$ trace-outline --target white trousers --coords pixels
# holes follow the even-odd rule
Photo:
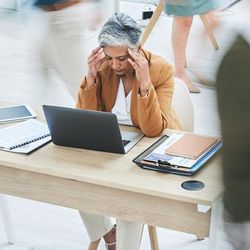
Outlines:
[[[116,250],[138,250],[140,246],[141,239],[143,230],[143,224],[133,222],[125,221],[117,218],[116,225],[117,223],[116,232]],[[91,241],[95,241],[101,238],[112,229],[113,225],[109,217],[91,214],[83,212],[79,212],[84,223],[89,236]]]
[[[87,58],[90,53],[98,44],[97,38],[99,32],[98,30],[100,26],[107,18],[112,13],[108,7],[109,5],[109,0],[105,0],[100,3],[96,3],[96,1],[90,1],[79,3],[61,10],[49,12],[43,12],[43,19],[45,30],[45,35],[41,44],[40,55],[41,64],[45,69],[50,67],[55,68],[65,83],[74,99],[77,99],[77,93],[79,89],[80,83],[87,71]],[[91,30],[91,27],[95,27],[95,30]]]

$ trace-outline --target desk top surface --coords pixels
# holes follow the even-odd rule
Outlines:
[[[51,143],[41,148],[30,155],[24,155],[0,151],[0,165],[13,168],[69,179],[120,189],[123,189],[140,193],[161,197],[175,199],[195,203],[210,205],[222,192],[222,187],[220,163],[220,156],[218,155],[212,159],[197,173],[192,177],[188,177],[145,170],[138,167],[132,160],[154,142],[158,138],[148,138],[144,137],[140,142],[125,155],[101,152],[81,149],[58,146]],[[198,191],[190,191],[184,190],[181,186],[182,181],[193,179],[205,182],[205,188]]]
[[[221,158],[219,153],[214,157],[197,173],[191,177],[162,173],[154,171],[150,171],[142,169],[132,162],[134,158],[147,148],[159,138],[150,138],[144,137],[126,154],[117,154],[59,146],[50,143],[29,155],[18,154],[0,151],[0,166],[9,167],[42,174],[85,182],[108,187],[131,191],[154,196],[207,205],[211,205],[216,198],[222,193],[223,187],[221,177]],[[192,191],[184,190],[181,186],[181,182],[192,179],[199,180],[205,183],[205,188],[198,191]],[[172,130],[166,130],[166,134],[171,134]],[[41,112],[37,112],[39,115],[41,118]]]

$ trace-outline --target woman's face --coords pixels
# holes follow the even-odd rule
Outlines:
[[[128,61],[128,58],[131,58],[128,53],[128,47],[124,46],[118,46],[110,47],[108,46],[103,48],[104,53],[107,61],[109,65],[109,67],[113,69],[115,73],[121,76],[131,72],[134,70],[133,68]]]

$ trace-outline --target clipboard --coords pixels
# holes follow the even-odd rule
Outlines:
[[[222,146],[222,142],[220,141],[204,154],[191,168],[186,168],[172,165],[166,162],[160,162],[158,163],[145,161],[144,158],[147,156],[159,146],[169,138],[169,136],[165,135],[162,136],[162,137],[135,158],[132,160],[135,164],[144,169],[156,171],[166,173],[176,174],[178,175],[191,176],[198,172],[215,154]]]

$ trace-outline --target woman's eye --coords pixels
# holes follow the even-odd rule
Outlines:
[[[126,60],[126,56],[125,58],[119,58],[119,61],[125,61]]]
[[[121,57],[123,58],[118,58],[114,60],[119,60],[117,61],[122,62],[126,60],[128,58],[126,57]],[[106,57],[106,60],[110,62],[111,60],[112,62],[112,58],[108,57]]]

